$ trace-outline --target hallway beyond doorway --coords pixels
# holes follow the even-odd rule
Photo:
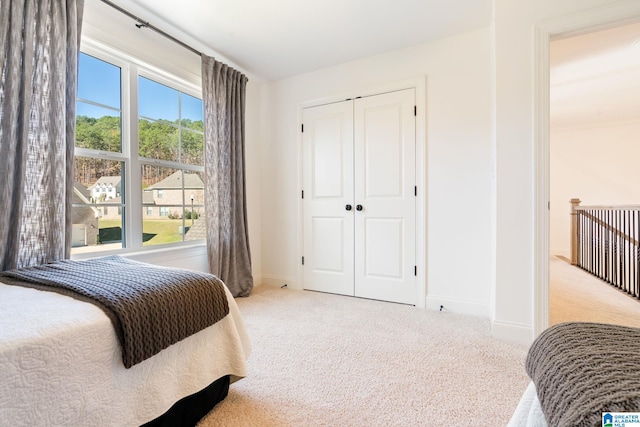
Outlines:
[[[549,325],[570,321],[583,321],[616,324],[636,327],[640,327],[640,301],[618,290],[614,287],[577,267],[571,265],[567,259],[563,257],[551,256],[549,267],[550,273],[549,288]]]

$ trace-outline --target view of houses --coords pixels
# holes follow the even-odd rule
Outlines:
[[[88,246],[106,243],[105,241],[120,240],[122,224],[123,197],[121,176],[103,176],[88,187],[75,181],[74,190],[72,220],[73,226],[72,247]],[[200,175],[179,170],[142,190],[143,228],[152,221],[177,220],[175,229],[170,232],[178,235],[178,241],[183,234],[185,240],[191,240],[195,236],[189,236],[191,227],[194,233],[203,220],[199,221],[204,203],[204,184]],[[107,237],[107,229],[115,229],[115,237]],[[157,240],[165,242],[165,236]]]

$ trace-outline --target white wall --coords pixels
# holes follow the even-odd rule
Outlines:
[[[134,21],[99,1],[86,1],[85,5],[82,35],[133,56],[189,82],[200,85],[201,80],[201,64],[200,57],[149,29],[139,29],[134,26]],[[252,270],[255,284],[260,284],[262,273],[261,246],[261,200],[260,191],[261,169],[260,156],[261,134],[260,130],[261,84],[249,75],[246,96],[246,127],[245,150],[249,239],[252,258]],[[141,251],[129,256],[138,260],[162,265],[208,271],[206,246],[201,243],[191,247],[183,246],[172,249],[163,248]],[[191,40],[185,35],[172,30],[171,34],[197,48],[201,48],[196,41]],[[238,69],[234,64],[214,52],[204,52]],[[172,28],[166,24],[145,16],[147,20],[158,27]]]
[[[495,305],[493,316],[493,328],[496,336],[530,342],[534,334],[534,302],[535,220],[534,215],[535,187],[534,154],[537,147],[534,143],[534,93],[535,88],[534,71],[534,26],[548,20],[609,4],[625,3],[621,1],[605,0],[494,0],[496,71],[496,257]]]
[[[417,76],[426,76],[427,202],[427,302],[430,307],[441,303],[452,310],[489,316],[491,281],[491,114],[490,32],[488,28],[431,43],[398,50],[267,84],[263,89],[263,132],[265,136],[262,149],[263,237],[263,278],[266,283],[301,287],[296,278],[300,255],[298,245],[300,229],[297,216],[299,211],[300,141],[299,119],[300,105],[306,102],[336,95],[357,96],[362,90]]]
[[[570,257],[570,198],[579,198],[583,205],[625,205],[640,204],[640,194],[637,189],[640,178],[640,169],[637,162],[640,157],[640,122],[625,122],[627,123],[588,124],[578,127],[550,129],[550,188],[551,198],[550,221],[550,254]]]
[[[445,306],[468,313],[482,313],[491,309],[495,336],[530,343],[534,334],[535,205],[534,136],[534,26],[547,20],[606,5],[628,3],[622,0],[494,0],[494,21],[490,28],[415,47],[408,48],[271,83],[250,85],[247,100],[247,143],[249,226],[255,278],[271,284],[295,283],[299,259],[297,218],[299,198],[298,123],[299,104],[307,101],[337,94],[357,94],[358,90],[418,75],[427,75],[427,262],[427,296],[433,301],[446,301]],[[198,64],[183,61],[190,53],[179,53],[166,42],[154,48],[130,42],[131,23],[126,31],[105,21],[98,13],[92,24],[101,30],[104,37],[118,39],[121,46],[133,49],[173,71],[178,65],[198,75]],[[101,2],[87,2],[88,9]]]

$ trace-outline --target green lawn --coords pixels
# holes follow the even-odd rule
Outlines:
[[[166,219],[162,220],[143,220],[143,245],[152,245],[176,242],[182,241],[182,237],[179,233],[179,228],[183,223],[181,219]],[[121,239],[121,222],[118,220],[100,220],[99,225],[102,240],[117,240]],[[187,219],[186,224],[187,228],[191,223]]]

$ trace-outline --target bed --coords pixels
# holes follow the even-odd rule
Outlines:
[[[621,413],[630,414],[640,414],[640,328],[636,328],[599,323],[569,322],[552,326],[543,332],[533,343],[527,355],[526,369],[531,381],[520,401],[509,423],[509,427],[555,427],[602,426],[605,414]],[[640,416],[636,421],[640,424]]]
[[[223,287],[228,306],[228,314],[213,324],[167,347],[150,357],[125,368],[121,344],[111,319],[96,305],[59,293],[6,284],[8,278],[0,277],[0,424],[15,426],[121,426],[193,424],[217,402],[225,397],[230,383],[247,375],[246,360],[252,348],[236,303],[227,288]]]

